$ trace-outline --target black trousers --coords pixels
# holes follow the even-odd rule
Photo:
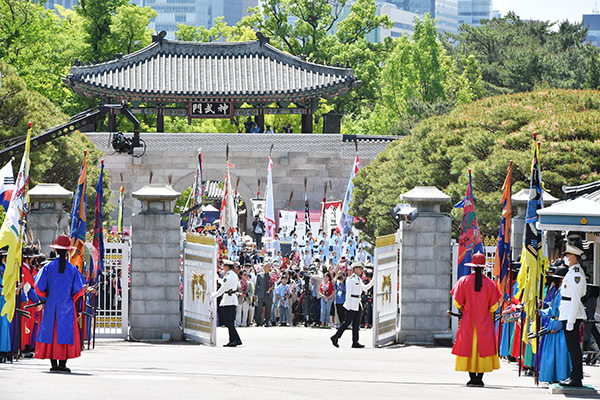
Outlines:
[[[262,239],[263,235],[261,232],[260,234],[254,233],[254,237],[256,244],[257,251],[258,250],[262,250]]]
[[[335,303],[337,313],[341,324],[342,323],[345,321],[346,314],[346,310],[343,306],[343,303],[337,303],[336,305]]]
[[[240,338],[235,327],[235,323],[236,305],[229,305],[227,306],[221,306],[221,316],[223,324],[228,328],[229,332],[229,342],[238,341],[240,340]]]
[[[579,341],[579,331],[582,320],[577,318],[573,330],[569,331],[566,330],[566,321],[563,321],[563,327],[565,334],[566,343],[569,351],[572,366],[571,375],[571,379],[580,381],[583,379],[582,358],[582,353]]]
[[[361,310],[360,307],[358,311],[350,310],[346,310],[346,313],[344,321],[340,326],[338,330],[335,335],[339,339],[347,328],[352,322],[352,340],[353,344],[358,343],[359,339],[359,330],[361,315]]]
[[[272,303],[273,299],[270,293],[266,293],[264,297],[258,300],[255,313],[255,319],[258,325],[263,322],[262,317],[262,308],[265,307],[265,315],[264,322],[266,323],[271,320],[271,315]]]

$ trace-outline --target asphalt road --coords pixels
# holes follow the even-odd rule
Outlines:
[[[467,388],[468,373],[454,371],[454,358],[449,347],[409,346],[397,345],[380,348],[371,348],[371,330],[361,330],[361,341],[367,346],[363,349],[351,349],[351,331],[346,332],[340,341],[340,348],[333,347],[329,339],[334,330],[298,327],[250,328],[238,329],[244,345],[234,348],[223,348],[227,336],[225,328],[218,328],[218,346],[213,347],[189,342],[163,344],[126,342],[121,340],[97,340],[95,349],[83,352],[81,357],[68,362],[72,374],[49,373],[49,360],[27,359],[10,364],[0,364],[0,399],[18,399],[41,398],[46,400],[59,399],[276,399],[439,399],[445,400],[478,398],[513,399],[549,399],[547,385],[535,386],[532,377],[519,377],[517,365],[501,361],[501,369],[484,375],[485,388]],[[600,387],[600,367],[584,365],[585,383]],[[549,398],[571,397],[560,394]]]

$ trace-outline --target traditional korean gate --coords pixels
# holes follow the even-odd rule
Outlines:
[[[373,346],[378,347],[396,341],[398,325],[398,278],[399,274],[398,265],[398,247],[396,241],[396,236],[393,234],[376,238],[376,245],[374,258],[375,262],[373,279],[375,279],[373,302]]]
[[[183,333],[186,338],[195,341],[212,345],[216,345],[216,304],[210,302],[209,297],[216,289],[216,271],[217,251],[214,238],[188,233],[183,243],[184,252],[183,257]]]
[[[126,243],[115,243],[105,242],[105,252],[104,269],[98,278],[98,292],[96,314],[96,337],[109,338],[122,338],[127,339],[128,335],[128,305],[129,283],[129,245]]]

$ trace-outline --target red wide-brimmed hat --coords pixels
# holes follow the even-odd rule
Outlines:
[[[486,267],[486,258],[484,254],[480,253],[477,253],[473,255],[471,259],[471,263],[465,263],[465,266],[482,268]]]
[[[50,245],[49,247],[56,249],[63,249],[68,250],[75,249],[75,247],[71,246],[69,237],[65,235],[60,235],[56,240],[54,245]]]

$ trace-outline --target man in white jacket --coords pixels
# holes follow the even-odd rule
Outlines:
[[[218,291],[210,296],[211,303],[219,296],[223,295],[220,305],[222,322],[229,329],[229,342],[223,346],[226,347],[235,347],[242,344],[241,340],[235,327],[236,306],[238,306],[238,277],[233,270],[234,263],[229,260],[223,260],[223,265],[225,273],[224,275],[222,284]]]
[[[340,326],[337,332],[330,339],[335,347],[339,347],[338,341],[341,337],[343,333],[352,322],[352,348],[362,348],[365,346],[359,343],[359,330],[361,314],[361,295],[363,291],[368,291],[374,284],[374,280],[365,285],[362,279],[363,265],[359,262],[353,263],[353,273],[346,281],[346,299],[343,306],[347,310],[345,320]]]
[[[570,378],[560,382],[561,386],[576,387],[582,387],[583,372],[582,367],[582,353],[579,340],[579,330],[582,320],[586,318],[585,310],[581,298],[585,297],[587,285],[586,278],[583,269],[579,264],[578,257],[584,254],[582,250],[567,243],[564,255],[565,264],[569,269],[563,280],[561,287],[561,301],[559,309],[559,320],[563,322],[566,341],[570,356],[572,368]]]

